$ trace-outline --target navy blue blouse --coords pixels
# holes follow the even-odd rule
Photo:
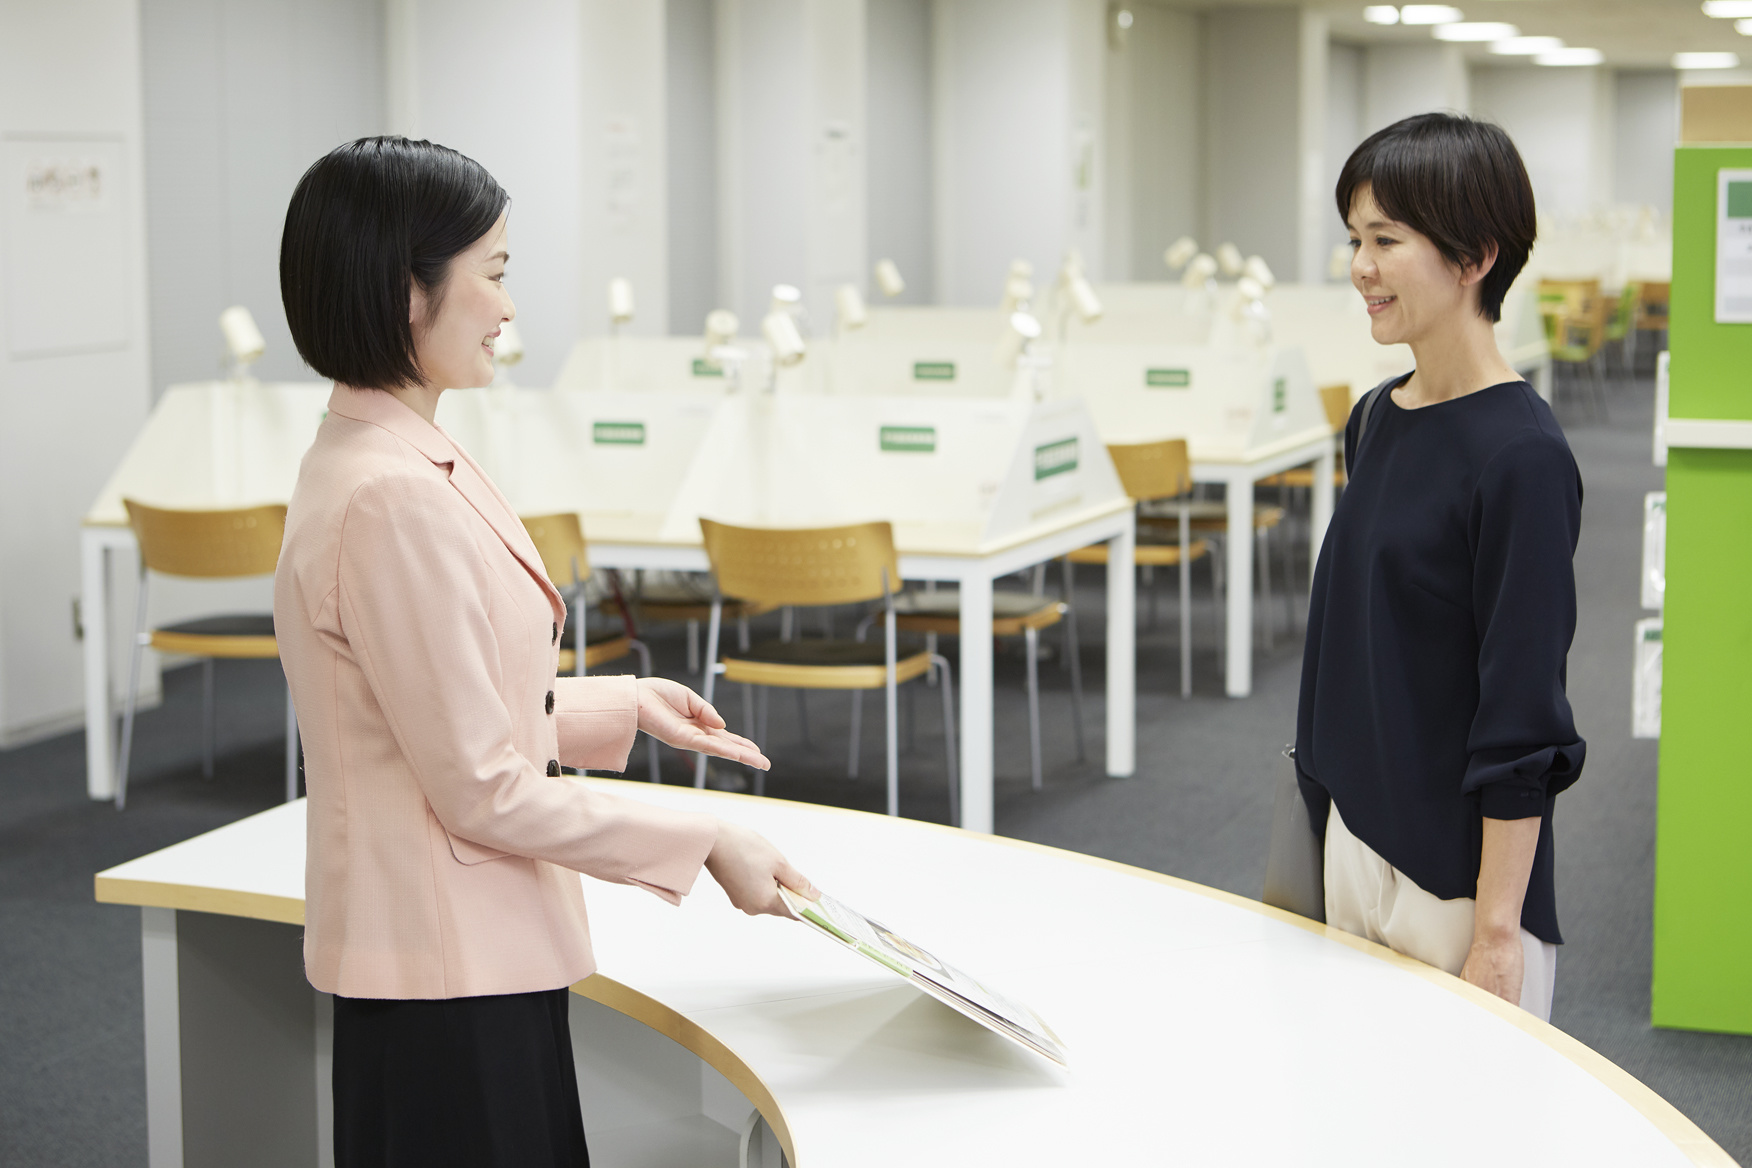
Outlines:
[[[1345,433],[1346,464],[1354,468],[1325,538],[1313,580],[1297,722],[1297,772],[1317,830],[1324,832],[1329,798],[1336,801],[1350,830],[1394,867],[1439,899],[1475,897],[1484,819],[1543,819],[1521,923],[1544,942],[1561,943],[1555,908],[1552,815],[1555,795],[1578,779],[1586,755],[1565,693],[1566,659],[1577,619],[1572,559],[1579,532],[1582,486],[1577,466],[1550,408],[1526,382],[1510,382],[1411,411],[1396,405],[1389,390],[1377,395],[1360,455],[1356,448],[1360,406],[1353,411]]]

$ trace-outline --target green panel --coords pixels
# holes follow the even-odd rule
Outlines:
[[[1752,761],[1743,729],[1752,710],[1752,544],[1745,536],[1747,515],[1752,515],[1752,451],[1675,449],[1669,451],[1666,565],[1667,587],[1663,617],[1664,656],[1657,827],[1652,1021],[1657,1025],[1752,1034]]]
[[[714,361],[707,358],[693,358],[691,365],[691,376],[696,377],[724,377],[724,372],[721,365]]]
[[[643,446],[646,440],[646,428],[642,422],[630,421],[598,421],[593,423],[592,432],[593,443],[600,445],[622,445]]]
[[[1747,516],[1752,514],[1752,451],[1673,448],[1669,453],[1663,667],[1651,1019],[1660,1026],[1752,1034],[1752,761],[1742,731],[1752,707],[1752,541],[1746,538]],[[1677,417],[1752,420],[1752,325],[1714,323],[1714,252],[1717,170],[1752,167],[1752,148],[1680,147],[1675,160],[1674,266],[1670,316],[1670,415]]]
[[[1672,417],[1752,420],[1752,324],[1717,325],[1714,321],[1714,270],[1717,172],[1721,169],[1752,169],[1752,148],[1689,146],[1675,150],[1673,265],[1669,329],[1670,365],[1670,413]]]
[[[956,368],[953,362],[918,361],[913,364],[913,380],[930,381],[954,381],[956,376]]]
[[[1072,437],[1036,446],[1034,453],[1034,476],[1037,481],[1077,470],[1079,463],[1078,438]]]
[[[1728,184],[1727,197],[1728,206],[1727,211],[1728,217],[1737,219],[1752,218],[1752,181],[1733,181]]]
[[[1145,383],[1147,388],[1189,388],[1191,379],[1190,369],[1181,368],[1148,368],[1146,372]]]
[[[934,427],[904,426],[881,426],[879,430],[879,450],[886,452],[913,453],[933,453],[936,448],[936,431]]]

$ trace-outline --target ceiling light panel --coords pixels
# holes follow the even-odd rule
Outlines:
[[[1678,52],[1672,56],[1672,67],[1677,70],[1733,69],[1739,66],[1739,60],[1737,54],[1730,52]]]
[[[1516,36],[1492,42],[1490,49],[1493,54],[1506,55],[1530,56],[1554,52],[1564,47],[1561,38],[1546,36]]]
[[[1520,31],[1515,25],[1499,22],[1461,22],[1438,25],[1433,29],[1433,35],[1438,40],[1454,42],[1492,42],[1517,37]]]
[[[1437,25],[1457,23],[1465,20],[1464,13],[1458,8],[1447,5],[1423,4],[1409,4],[1401,6],[1400,13],[1401,22],[1408,25]]]
[[[1752,0],[1705,0],[1701,7],[1706,16],[1725,19],[1752,18]]]
[[[1533,58],[1536,65],[1563,67],[1590,66],[1601,64],[1603,60],[1603,53],[1598,49],[1582,47],[1568,47],[1538,54]]]
[[[1366,22],[1379,25],[1396,25],[1400,20],[1398,8],[1392,5],[1372,5],[1364,8],[1363,16]]]

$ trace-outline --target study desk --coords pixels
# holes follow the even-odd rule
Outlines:
[[[169,507],[222,507],[287,501],[328,399],[328,386],[212,386],[175,387],[168,392],[84,519],[82,538],[88,795],[97,800],[113,795],[113,713],[108,594],[108,554],[135,546],[120,499],[129,495]],[[1083,460],[1092,484],[1111,480],[1108,488],[1073,494],[1037,514],[1028,510],[1031,495],[996,485],[997,506],[1012,506],[1016,521],[996,536],[982,534],[982,523],[906,519],[922,513],[915,498],[893,519],[903,580],[957,582],[963,629],[990,628],[993,580],[1093,543],[1111,543],[1107,590],[1106,771],[1117,778],[1131,775],[1135,764],[1135,642],[1134,515],[1104,455]],[[709,565],[698,535],[697,514],[736,519],[726,500],[713,498],[714,474],[672,474],[694,493],[666,515],[600,512],[585,483],[560,473],[538,483],[517,471],[518,452],[516,401],[511,397],[480,426],[482,445],[464,442],[526,514],[575,509],[582,515],[593,564],[600,568],[650,568],[705,572]],[[960,769],[962,827],[993,831],[993,690],[991,637],[960,638]],[[554,465],[585,453],[559,428],[522,436],[547,443],[523,455],[530,465]],[[1057,404],[1032,408],[1020,436],[1078,422]],[[901,505],[877,476],[867,476],[871,514],[848,515],[838,522],[881,517]],[[856,410],[859,404],[817,399],[797,405],[812,412]],[[1025,449],[1009,472],[1033,489],[1042,477],[1028,475]],[[1075,485],[1077,476],[1053,474],[1044,483]],[[607,395],[579,394],[571,402],[610,401]],[[727,417],[733,403],[706,405]],[[559,400],[542,392],[525,404]],[[791,493],[810,489],[800,479]],[[1098,445],[1090,432],[1083,449]]]
[[[574,780],[661,805],[706,811],[763,832],[821,887],[1035,1009],[1065,1042],[1071,1063],[1062,1069],[1003,1040],[796,922],[738,915],[705,875],[679,910],[636,888],[584,881],[600,972],[573,986],[573,1029],[585,1118],[596,1168],[732,1164],[754,1108],[796,1168],[1178,1164],[1277,1165],[1725,1166],[1733,1162],[1697,1127],[1630,1075],[1553,1027],[1433,968],[1259,903],[1144,870],[1018,841],[812,805],[612,780]],[[302,980],[304,804],[301,799],[97,875],[98,900],[141,907],[149,1145],[152,1168],[328,1163],[330,1002]],[[1481,1091],[1526,1105],[1480,1107]]]

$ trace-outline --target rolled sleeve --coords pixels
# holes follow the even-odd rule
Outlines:
[[[562,677],[557,679],[555,717],[561,763],[579,769],[624,771],[636,737],[638,716],[637,678],[630,674],[595,677]]]
[[[1514,819],[1543,815],[1549,799],[1579,778],[1587,745],[1578,737],[1565,689],[1567,656],[1577,624],[1573,556],[1579,534],[1581,483],[1572,456],[1559,439],[1534,432],[1509,443],[1488,463],[1479,481],[1470,520],[1474,555],[1473,597],[1478,643],[1479,700],[1468,738],[1469,759],[1461,788],[1466,794],[1477,793],[1485,818]]]

